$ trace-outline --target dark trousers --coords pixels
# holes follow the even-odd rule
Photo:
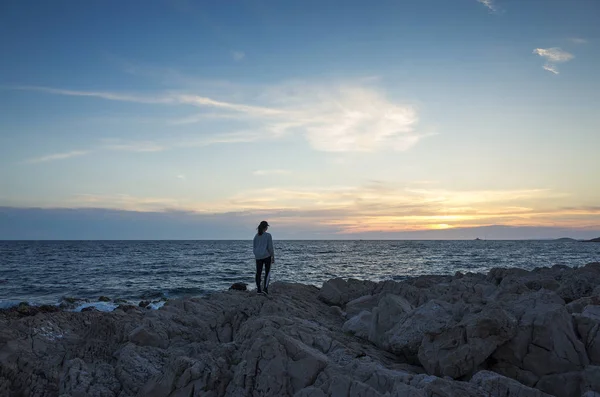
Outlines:
[[[269,278],[269,274],[271,266],[271,256],[263,259],[256,259],[256,275],[255,279],[258,290],[261,290],[261,278],[263,267],[263,263],[265,267],[265,280],[264,287],[268,289]]]

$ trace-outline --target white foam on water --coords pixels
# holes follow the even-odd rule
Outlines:
[[[18,306],[22,301],[16,300],[6,300],[4,301],[0,301],[0,309],[7,309]]]
[[[161,308],[167,302],[165,301],[160,301],[158,302],[154,302],[149,304],[148,306],[150,309],[157,310]]]
[[[89,303],[84,303],[78,306],[74,309],[71,311],[76,312],[80,312],[84,309],[89,307],[93,307],[99,311],[108,312],[110,312],[116,309],[119,305],[115,303],[109,302],[87,302]]]

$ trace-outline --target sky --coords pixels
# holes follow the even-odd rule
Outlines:
[[[42,2],[7,0],[0,7],[0,239],[126,238],[223,239],[251,238],[259,221],[267,219],[276,238],[321,239],[376,238],[589,238],[600,236],[600,184],[597,172],[600,161],[600,3],[596,0],[519,1],[515,0],[289,1],[64,1]]]

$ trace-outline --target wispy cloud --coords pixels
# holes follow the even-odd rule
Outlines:
[[[178,175],[177,174],[177,179],[184,180],[186,180],[186,176],[182,174]]]
[[[237,118],[252,126],[252,139],[246,132],[242,137],[232,134],[202,138],[200,146],[205,144],[248,141],[263,138],[280,138],[292,134],[303,134],[314,150],[333,152],[355,152],[388,149],[400,151],[407,150],[419,142],[425,135],[417,132],[416,127],[419,120],[417,107],[407,104],[399,104],[388,99],[384,92],[364,82],[357,84],[347,83],[341,84],[300,82],[269,87],[264,87],[259,94],[247,95],[243,92],[224,91],[221,96],[242,98],[250,96],[250,101],[230,102],[193,94],[167,93],[148,96],[107,92],[79,91],[41,87],[19,87],[18,89],[39,91],[61,95],[94,97],[110,100],[150,104],[185,105],[216,109],[218,113],[198,114],[171,123],[188,124],[212,118]],[[159,151],[160,146],[146,145],[137,148],[130,145],[114,144],[114,150]]]
[[[35,86],[20,86],[14,88],[19,90],[36,91],[60,95],[90,97],[94,97],[108,100],[130,102],[149,104],[165,104],[174,102],[173,98],[162,96],[150,96],[146,95],[142,96],[121,93],[94,91],[82,91]]]
[[[80,150],[73,151],[53,154],[31,159],[25,160],[25,163],[29,163],[31,164],[36,163],[40,163],[58,160],[62,160],[74,157],[82,156],[90,153],[90,151]]]
[[[548,49],[538,48],[534,49],[532,53],[539,55],[547,61],[543,66],[544,69],[550,72],[555,74],[559,74],[556,64],[561,63],[567,62],[573,59],[574,55],[557,47],[547,48]]]
[[[577,37],[574,37],[570,38],[570,41],[575,44],[585,44],[589,41],[583,38]]]
[[[122,151],[141,152],[157,152],[165,150],[167,148],[164,146],[152,141],[124,141],[120,139],[104,139],[103,141],[105,144],[104,148],[110,150]]]
[[[231,55],[234,60],[234,61],[238,62],[244,59],[245,57],[245,53],[241,51],[233,51],[232,50]]]
[[[280,110],[242,104],[232,103],[222,101],[214,100],[210,98],[197,95],[183,94],[161,94],[152,96],[127,94],[108,92],[86,91],[81,91],[32,86],[21,86],[15,88],[21,90],[37,91],[60,95],[75,96],[94,97],[108,100],[130,102],[146,104],[185,104],[200,107],[210,107],[256,115],[264,115],[281,114]]]
[[[554,64],[546,63],[548,64],[543,65],[543,69],[544,69],[554,74],[559,74],[559,72]]]
[[[499,9],[497,5],[495,4],[494,0],[478,0],[476,1],[484,5],[488,8],[491,13],[495,13],[499,11]]]
[[[253,175],[259,176],[280,175],[286,175],[291,173],[291,171],[290,170],[280,169],[272,169],[268,170],[254,170]]]

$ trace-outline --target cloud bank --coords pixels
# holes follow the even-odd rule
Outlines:
[[[383,150],[404,151],[417,144],[424,135],[418,132],[417,127],[419,121],[418,110],[415,106],[390,100],[382,90],[360,81],[358,83],[328,84],[301,82],[264,87],[255,92],[245,92],[243,88],[237,90],[225,87],[220,96],[247,99],[241,102],[228,101],[191,93],[164,92],[151,95],[111,92],[81,91],[53,88],[24,86],[17,89],[35,91],[58,95],[96,98],[111,101],[122,101],[157,106],[189,106],[199,108],[202,113],[169,122],[174,125],[199,123],[208,120],[235,120],[243,122],[250,127],[245,131],[232,131],[201,138],[207,144],[252,141],[256,139],[278,139],[295,134],[301,134],[314,150],[329,152],[365,152]],[[109,150],[160,151],[166,146],[162,143],[144,141],[105,145]],[[176,147],[182,145],[175,143],[167,146]]]

